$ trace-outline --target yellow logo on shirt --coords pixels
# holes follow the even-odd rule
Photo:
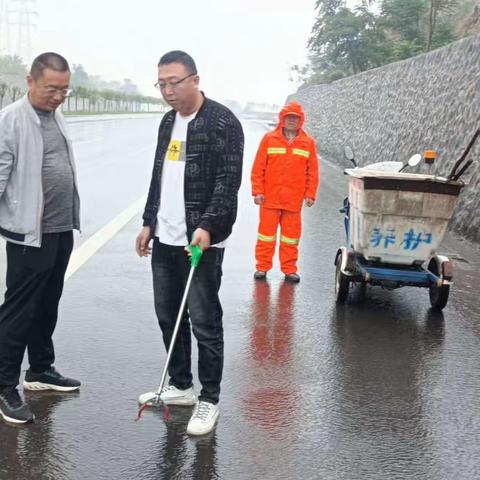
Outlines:
[[[168,147],[167,152],[167,160],[174,161],[178,161],[180,160],[181,150],[181,144],[182,142],[178,140],[171,140]]]

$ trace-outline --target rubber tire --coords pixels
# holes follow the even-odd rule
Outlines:
[[[443,285],[440,287],[436,286],[429,286],[429,293],[430,303],[433,310],[440,311],[446,306],[449,296],[450,285]],[[429,266],[429,270],[433,273],[438,276],[439,275],[438,268],[436,262],[432,261]]]
[[[336,262],[335,287],[335,291],[336,299],[337,303],[344,303],[347,301],[349,292],[349,286],[350,282],[348,278],[341,270],[342,257],[340,253],[337,257]]]

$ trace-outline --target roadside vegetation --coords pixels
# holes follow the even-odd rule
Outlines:
[[[62,107],[65,113],[85,114],[108,113],[130,113],[163,112],[167,107],[160,95],[156,97],[146,96],[140,94],[136,85],[129,79],[125,79],[121,82],[108,82],[97,76],[90,76],[81,65],[73,65],[71,83],[72,93],[66,100]],[[4,106],[15,101],[26,92],[26,83],[27,67],[19,56],[2,55],[0,59],[0,110]]]
[[[435,49],[472,34],[480,33],[480,0],[387,0],[373,1],[363,0],[354,7],[349,6],[353,2],[344,0],[316,0],[316,17],[308,43],[309,60],[306,65],[295,65],[292,69],[292,75],[304,85],[327,83],[396,61],[406,59]]]

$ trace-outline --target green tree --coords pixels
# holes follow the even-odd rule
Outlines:
[[[102,90],[101,93],[101,97],[103,98],[104,102],[104,110],[108,112],[113,110],[112,107],[112,102],[114,99],[114,92],[110,90]]]
[[[85,87],[90,84],[90,78],[84,68],[82,64],[73,64],[72,68],[71,81],[72,86],[80,86]]]
[[[89,103],[89,111],[96,112],[97,110],[98,101],[100,97],[99,92],[95,89],[88,89],[88,94],[87,92]]]
[[[87,87],[83,86],[79,86],[75,88],[76,92],[76,96],[77,98],[82,100],[82,112],[86,111],[86,99],[88,98],[88,94],[89,90]],[[76,109],[78,112],[78,107],[76,103]]]
[[[315,7],[317,11],[317,18],[313,30],[318,30],[321,26],[324,19],[334,15],[342,8],[346,6],[346,0],[316,0]]]
[[[379,66],[383,63],[386,52],[384,46],[384,33],[378,28],[376,16],[365,7],[360,7],[353,10],[341,5],[337,10],[332,13],[333,8],[330,4],[327,9],[322,2],[322,9],[329,12],[318,18],[308,44],[314,60],[311,64],[313,72],[318,73],[325,81],[331,81],[349,75],[358,73],[367,69]]]
[[[456,40],[458,31],[465,36],[474,29],[465,25],[474,23],[475,19],[480,18],[480,8],[475,4],[476,0],[379,0],[378,7],[372,8],[373,0],[356,0],[362,6],[348,9],[346,0],[317,0],[315,5],[316,17],[308,44],[309,51],[308,64],[302,66],[294,65],[291,70],[293,77],[302,82],[303,86],[313,83],[329,82],[395,61],[405,59],[444,45]]]
[[[138,91],[138,87],[133,83],[131,79],[126,78],[123,82],[124,82],[120,89],[121,92],[131,95],[135,95],[139,93]]]
[[[3,104],[4,98],[6,95],[9,89],[9,87],[7,83],[3,82],[1,83],[0,84],[0,109],[4,108],[3,107]]]
[[[16,101],[21,95],[22,94],[22,90],[18,86],[14,86],[10,88],[11,96],[12,103]]]
[[[390,61],[397,61],[409,58],[423,52],[423,46],[418,43],[417,39],[409,40],[400,39],[400,40],[394,42],[391,48],[389,58]]]
[[[441,18],[438,22],[434,33],[432,39],[431,46],[431,50],[442,47],[457,40],[458,39],[457,35],[455,31],[455,26],[449,21],[443,18]]]
[[[8,55],[0,55],[0,73],[23,76],[27,75],[27,68],[24,64],[22,59],[14,54],[14,56]]]
[[[448,26],[448,22],[444,17],[442,22],[442,16],[447,17],[453,15],[458,7],[458,0],[428,0],[428,6],[427,28],[426,41],[426,51],[429,51],[435,44],[434,38],[436,37],[437,46],[443,45],[452,41],[453,33],[453,25]]]
[[[396,40],[403,42],[413,42],[424,46],[423,33],[424,20],[426,12],[426,0],[383,0],[381,7],[381,26],[388,32],[388,36],[395,41]]]

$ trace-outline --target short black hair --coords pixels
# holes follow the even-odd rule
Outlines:
[[[44,70],[48,68],[55,71],[62,72],[70,71],[69,65],[66,59],[62,56],[56,53],[52,52],[46,52],[36,57],[33,62],[31,68],[30,73],[33,78],[37,78],[41,76]]]
[[[183,65],[187,70],[191,74],[198,74],[197,70],[196,65],[192,57],[187,53],[183,51],[178,50],[174,50],[167,53],[162,56],[159,61],[158,66],[165,65],[173,63],[179,63]]]

